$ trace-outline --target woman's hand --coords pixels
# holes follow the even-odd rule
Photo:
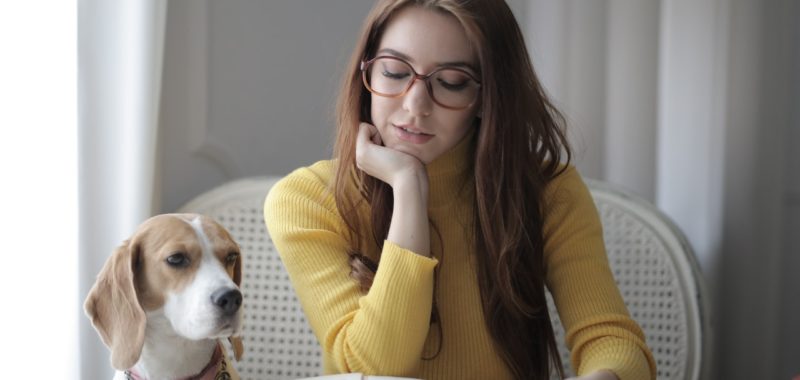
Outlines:
[[[401,247],[421,255],[430,257],[430,241],[427,209],[428,195],[428,179],[424,165],[416,157],[381,145],[382,141],[376,127],[367,123],[360,123],[356,145],[356,163],[359,169],[391,186],[393,193],[393,211],[389,229],[386,239]]]
[[[409,182],[421,186],[427,194],[427,177],[424,166],[417,158],[406,153],[382,146],[381,137],[376,127],[368,123],[362,122],[359,126],[356,144],[356,161],[357,167],[372,176],[388,184],[394,189]]]
[[[599,370],[588,374],[577,377],[571,377],[565,380],[620,380],[613,372],[606,370]]]

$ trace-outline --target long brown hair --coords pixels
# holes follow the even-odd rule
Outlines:
[[[474,238],[478,280],[486,325],[496,347],[513,374],[518,379],[549,378],[551,367],[563,378],[563,372],[546,304],[544,283],[542,194],[548,182],[561,173],[571,159],[571,152],[566,139],[564,118],[548,99],[533,70],[521,31],[510,9],[503,0],[380,0],[367,18],[350,62],[337,107],[338,130],[334,148],[334,157],[337,161],[334,189],[336,204],[352,236],[351,259],[352,275],[366,292],[370,288],[378,263],[362,255],[361,240],[371,238],[379,248],[388,233],[392,210],[392,193],[389,186],[358,169],[355,164],[356,137],[359,121],[371,122],[370,95],[361,83],[359,62],[375,53],[388,20],[398,10],[411,4],[452,15],[460,22],[479,59],[481,78],[481,110],[472,165],[474,173]],[[358,210],[362,202],[368,202],[370,222],[360,221]],[[355,200],[351,198],[354,182],[363,196]]]

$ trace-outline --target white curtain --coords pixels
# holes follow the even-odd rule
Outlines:
[[[797,140],[800,121],[796,107],[800,86],[800,4],[791,0],[739,1],[735,0],[597,1],[524,0],[519,8],[535,66],[545,86],[568,117],[578,167],[585,176],[603,179],[629,189],[656,204],[681,227],[696,251],[710,292],[714,332],[712,379],[790,378],[800,373],[797,363],[800,328],[797,324],[799,282],[796,275],[798,241],[796,227],[800,219]]]
[[[157,202],[154,192],[156,173],[156,142],[166,8],[166,0],[79,0],[79,218],[80,280],[79,289],[82,303],[106,259],[117,246],[132,233],[138,224],[152,214]],[[81,379],[107,379],[113,376],[108,352],[82,311],[79,318]]]

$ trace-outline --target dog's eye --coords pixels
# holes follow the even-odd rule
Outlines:
[[[174,267],[185,267],[189,265],[190,261],[188,257],[185,253],[179,252],[171,255],[166,259],[167,264]]]
[[[233,253],[229,253],[225,260],[226,265],[231,265],[235,263],[239,256],[239,254],[235,252],[231,252]]]

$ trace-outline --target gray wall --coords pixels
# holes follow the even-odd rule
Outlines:
[[[286,174],[294,169],[331,156],[336,96],[342,76],[365,17],[373,4],[373,0],[326,1],[319,0],[267,1],[239,0],[220,1],[196,0],[169,0],[167,13],[159,141],[160,181],[156,188],[162,211],[174,210],[197,194],[231,179],[247,176]],[[509,1],[515,12],[520,12],[524,0]]]
[[[333,114],[340,79],[363,21],[372,4],[371,0],[349,0],[345,2],[300,0],[286,1],[209,1],[171,0],[167,12],[160,145],[162,211],[172,210],[199,193],[230,179],[247,176],[287,173],[296,168],[330,157],[332,148]]]

